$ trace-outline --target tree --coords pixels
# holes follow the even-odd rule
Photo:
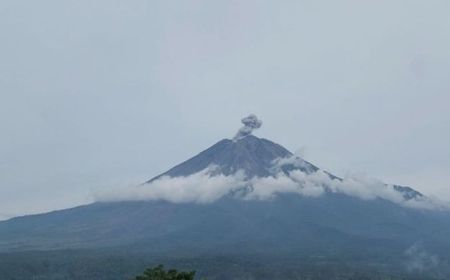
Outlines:
[[[184,272],[179,272],[175,269],[171,269],[167,271],[165,271],[163,265],[162,265],[155,266],[157,267],[146,269],[143,274],[144,275],[138,276],[134,279],[137,280],[194,280],[195,272],[196,271]]]

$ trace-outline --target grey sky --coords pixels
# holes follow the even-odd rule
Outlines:
[[[300,149],[307,160],[338,175],[354,172],[362,172],[390,183],[409,185],[425,193],[450,200],[450,36],[450,1],[358,1],[83,1],[6,1],[0,3],[0,216],[40,212],[90,202],[92,190],[133,182],[142,182],[224,138],[232,138],[240,126],[240,118],[254,112],[265,123],[255,134],[270,139],[293,151]]]

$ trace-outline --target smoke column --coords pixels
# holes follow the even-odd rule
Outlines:
[[[243,127],[239,129],[239,130],[233,139],[233,140],[237,140],[252,134],[253,130],[256,129],[260,128],[262,125],[262,121],[258,119],[256,115],[252,114],[248,116],[243,118],[241,121],[244,125]]]

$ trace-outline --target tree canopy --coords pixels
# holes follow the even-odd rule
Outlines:
[[[153,268],[149,268],[144,271],[143,275],[139,276],[136,277],[135,280],[193,280],[195,275],[195,271],[185,272],[180,272],[174,269],[167,270],[164,270],[164,266],[163,265],[159,265]]]

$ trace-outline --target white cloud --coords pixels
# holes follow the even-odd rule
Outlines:
[[[290,177],[283,174],[284,173],[280,173],[275,177],[265,177],[261,178],[257,177],[253,178],[248,182],[251,187],[251,191],[246,194],[244,198],[247,199],[259,199],[263,200],[273,198],[276,194],[285,193],[294,193],[305,196],[310,196],[314,197],[323,194],[324,189],[316,185],[312,181],[306,180],[301,182],[294,180]]]
[[[114,201],[117,200],[164,200],[175,203],[188,202],[206,203],[215,201],[234,190],[244,187],[245,183],[244,178],[244,174],[239,172],[235,175],[231,176],[226,176],[221,174],[217,175],[212,175],[212,171],[214,171],[215,167],[210,167],[204,170],[186,177],[174,177],[164,176],[150,183],[146,184],[135,185],[125,188],[119,188],[112,191],[113,192],[100,193],[96,195],[98,200]]]
[[[406,207],[430,209],[449,207],[445,204],[431,198],[423,197],[406,200],[400,192],[396,191],[392,185],[387,185],[378,180],[364,176],[353,176],[342,179],[333,179],[325,172],[321,170],[308,174],[299,170],[293,170],[287,174],[280,172],[272,177],[254,177],[250,179],[245,178],[244,171],[228,176],[215,172],[217,168],[212,166],[200,172],[184,177],[174,177],[164,176],[150,183],[118,188],[111,191],[96,193],[96,200],[100,201],[145,200],[163,200],[175,203],[211,203],[227,195],[233,196],[239,199],[251,200],[256,199],[260,200],[273,199],[277,194],[289,193],[309,197],[317,197],[327,192],[340,193],[365,200],[384,199]]]

